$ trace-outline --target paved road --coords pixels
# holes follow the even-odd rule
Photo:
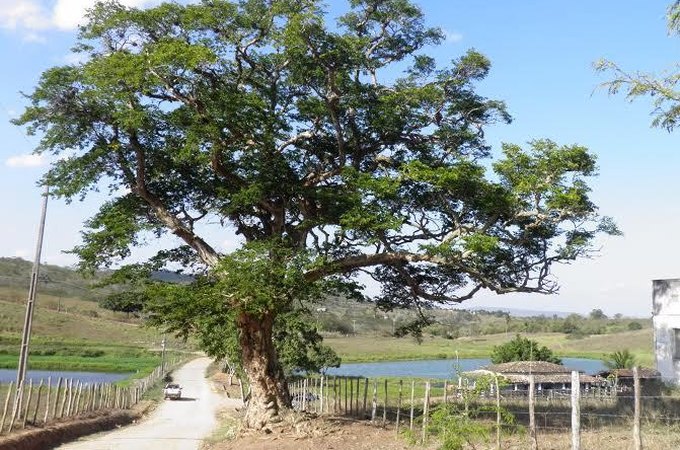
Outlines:
[[[58,447],[59,449],[74,450],[197,450],[202,439],[209,435],[216,424],[215,415],[218,409],[226,405],[225,400],[211,389],[210,383],[205,377],[205,371],[211,360],[207,358],[200,358],[190,362],[173,373],[173,379],[183,387],[183,399],[179,401],[164,401],[150,416],[139,423],[113,431],[84,437],[77,441]]]

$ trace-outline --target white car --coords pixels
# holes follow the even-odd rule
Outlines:
[[[173,383],[169,383],[165,386],[164,391],[164,399],[171,399],[176,400],[181,398],[182,389],[179,384]]]

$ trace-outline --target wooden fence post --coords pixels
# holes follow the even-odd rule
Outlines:
[[[50,407],[51,384],[51,375],[50,377],[49,375],[48,380],[46,399],[45,412],[43,420],[43,423],[47,423]]]
[[[377,409],[377,378],[375,381],[374,379],[373,392],[372,408],[371,417],[371,422],[375,424],[375,420]]]
[[[537,438],[535,418],[535,379],[533,375],[529,375],[529,428],[530,442],[531,450],[538,450]]]
[[[634,448],[636,450],[642,450],[641,427],[641,387],[639,375],[639,370],[637,366],[633,367],[634,387],[634,422],[633,426]]]
[[[349,381],[349,411],[351,417],[355,414],[354,407],[354,378],[350,378]],[[358,384],[358,380],[357,378],[357,382]]]
[[[382,424],[383,428],[386,424],[387,416],[388,394],[388,381],[386,378],[384,381],[384,398],[383,413]]]
[[[43,386],[43,379],[41,379],[38,387],[37,398],[34,413],[32,419],[32,424],[35,425],[37,424],[37,417],[39,409],[41,402],[41,397]]]
[[[415,384],[415,380],[412,380],[411,386],[410,407],[410,418],[409,427],[410,431],[413,431],[414,415],[414,406]]]
[[[427,442],[427,435],[428,415],[429,411],[430,389],[430,383],[431,382],[427,381],[425,387],[425,393],[423,405],[423,412],[422,435],[422,443],[424,446]]]
[[[355,405],[355,414],[358,418],[359,417],[361,416],[360,409],[360,398],[361,392],[360,394],[361,388],[360,389],[361,383],[361,378],[357,376],[356,382],[356,386]]]
[[[496,398],[496,446],[497,450],[501,450],[501,419],[500,398],[499,385],[498,380],[498,376],[494,374],[494,383]]]
[[[402,398],[403,380],[399,380],[398,398],[396,416],[396,432],[399,433],[400,421],[400,415],[402,404]]]
[[[60,377],[57,384],[55,394],[54,410],[53,411],[52,418],[54,419],[57,417],[58,405],[61,393],[61,388],[62,384],[64,378]]]
[[[446,379],[444,382],[444,404],[446,405],[448,402],[448,382]]]
[[[25,428],[27,420],[30,410],[31,399],[33,390],[33,381],[31,378],[29,381],[28,394],[26,402],[25,409],[23,415],[22,428]]]
[[[571,388],[571,415],[572,437],[572,450],[580,450],[580,375],[578,371],[572,371]]]
[[[343,391],[344,403],[344,414],[346,415],[348,411],[348,392],[347,394],[348,386],[348,379],[346,376],[344,379],[344,387]]]
[[[367,413],[367,397],[369,381],[368,378],[365,378],[364,381],[363,403],[363,405],[362,410],[364,418],[366,417]]]
[[[4,405],[2,418],[0,422],[0,435],[3,431],[6,419],[8,408],[12,394],[13,382],[10,382],[8,388],[6,399]]]
[[[320,386],[319,395],[319,414],[323,414],[324,398],[324,382],[325,378],[322,374],[321,376],[319,386]]]
[[[337,398],[337,376],[333,376],[333,413],[336,414],[338,413]]]

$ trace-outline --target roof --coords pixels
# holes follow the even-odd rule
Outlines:
[[[465,375],[473,377],[498,374],[504,379],[511,383],[526,384],[530,383],[529,377],[533,375],[535,383],[558,383],[571,384],[571,371],[566,367],[566,372],[558,373],[530,373],[505,373],[497,372],[486,369],[480,369],[473,371],[465,372]],[[579,379],[580,383],[604,383],[605,381],[602,377],[580,374]]]
[[[562,365],[543,361],[515,361],[511,362],[496,364],[485,367],[488,371],[505,375],[516,374],[570,374],[573,370]]]
[[[611,375],[615,376],[619,378],[633,378],[633,369],[612,369],[599,372],[598,376],[607,377]],[[638,374],[641,379],[655,378],[659,378],[661,375],[659,371],[649,368],[644,367],[640,367],[638,370]]]

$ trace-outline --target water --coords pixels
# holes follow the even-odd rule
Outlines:
[[[454,374],[454,365],[458,365],[461,371],[475,370],[491,364],[489,358],[462,358],[457,361],[453,359],[398,361],[391,361],[364,363],[351,363],[343,364],[338,368],[330,368],[327,373],[331,375],[374,377],[388,376],[405,377],[409,376],[438,379],[452,378]],[[585,372],[587,374],[593,374],[606,368],[601,360],[577,358],[561,358],[565,367]]]
[[[51,371],[29,370],[26,374],[26,381],[33,380],[33,383],[39,383],[41,379],[47,382],[47,378],[51,376],[52,384],[56,383],[59,377],[67,379],[80,380],[83,384],[102,383],[110,383],[131,377],[129,373],[84,372],[58,371]],[[0,369],[0,383],[5,384],[16,380],[17,373],[16,369]]]

